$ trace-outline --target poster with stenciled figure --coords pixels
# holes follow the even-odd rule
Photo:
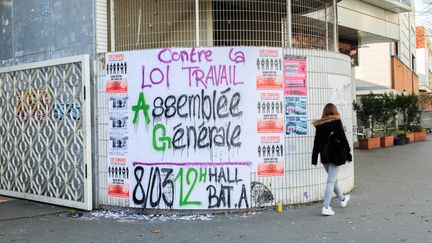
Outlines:
[[[230,209],[250,207],[250,171],[256,169],[258,158],[256,135],[257,131],[257,121],[262,118],[267,123],[266,117],[258,115],[257,97],[263,102],[269,115],[279,112],[283,114],[283,93],[274,96],[276,92],[263,92],[257,88],[257,64],[258,48],[237,47],[233,48],[191,48],[159,49],[106,54],[108,59],[112,55],[123,55],[127,68],[127,93],[128,113],[112,124],[121,124],[117,129],[126,129],[125,136],[121,137],[125,142],[130,184],[130,203],[131,207],[150,208],[201,209]],[[282,155],[282,148],[276,149],[276,139],[270,136],[264,139],[270,151],[269,157],[278,152]],[[272,60],[264,61],[263,68],[273,69],[277,66],[281,73],[282,61],[275,56]],[[277,133],[283,132],[283,121],[277,117],[275,125],[269,126],[266,132],[273,134],[271,130],[277,128]],[[268,85],[274,85],[262,74],[263,87],[269,89]],[[277,77],[278,89],[283,90],[283,77]],[[274,48],[280,56],[282,50]],[[124,128],[122,120],[128,121]]]
[[[106,73],[106,101],[108,105],[108,115],[107,119],[108,125],[108,142],[107,147],[108,151],[107,168],[107,184],[108,196],[114,198],[130,198],[129,171],[127,162],[129,131],[129,117],[128,112],[129,106],[128,87],[128,75],[127,64],[125,60],[125,56],[120,53],[115,55],[110,55],[106,60],[106,65],[105,69]]]
[[[282,50],[275,48],[263,48],[257,50],[256,58],[257,74],[256,78],[257,100],[257,111],[258,111],[256,132],[257,140],[257,147],[256,151],[258,159],[257,168],[257,173],[258,177],[284,176],[285,172],[284,165],[284,107],[283,100],[284,96],[283,89],[283,65]]]

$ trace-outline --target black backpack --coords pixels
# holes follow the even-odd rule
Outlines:
[[[331,132],[325,145],[323,151],[324,155],[329,163],[332,163],[339,166],[340,165],[344,165],[347,160],[347,149],[346,145],[339,140],[334,133],[335,132]]]

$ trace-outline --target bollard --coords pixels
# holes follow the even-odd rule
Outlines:
[[[278,213],[282,213],[283,209],[283,207],[282,203],[279,202],[277,205],[277,211]]]

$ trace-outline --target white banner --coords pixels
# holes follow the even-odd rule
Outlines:
[[[112,118],[116,127],[111,130],[122,131],[110,137],[109,152],[111,156],[126,157],[130,173],[130,201],[132,207],[189,209],[228,208],[246,208],[250,206],[250,170],[255,170],[258,155],[256,138],[258,113],[257,108],[259,93],[256,86],[258,48],[236,47],[232,48],[201,48],[159,49],[107,54],[107,93],[112,93],[117,101],[117,106],[127,104],[128,110],[126,114],[118,112]],[[273,49],[281,54],[281,49]],[[116,79],[116,74],[122,77]]]

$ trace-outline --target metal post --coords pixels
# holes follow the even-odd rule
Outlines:
[[[287,46],[288,48],[292,48],[292,19],[291,4],[291,0],[286,0],[286,5],[287,23]]]
[[[142,2],[140,2],[139,14],[138,18],[138,22],[137,37],[135,48],[135,49],[139,49],[138,47],[140,43],[140,39],[141,25],[142,19],[141,21],[142,15]]]
[[[334,40],[334,51],[337,52],[339,51],[339,47],[338,32],[338,22],[337,5],[337,0],[333,0],[333,12],[334,12],[333,16],[334,22],[333,30]]]
[[[325,24],[326,40],[326,49],[328,52],[329,48],[329,35],[328,30],[329,32],[328,23],[328,19],[327,15],[328,13],[327,9],[327,5],[326,3],[324,11],[325,17]]]
[[[196,30],[196,38],[195,42],[196,42],[195,44],[197,47],[200,46],[200,36],[199,29],[200,31],[199,24],[199,0],[195,0],[195,14]]]
[[[115,13],[114,4],[114,0],[110,0],[110,25],[111,27],[110,32],[110,36],[111,42],[110,51],[115,51],[115,19],[114,15]]]

